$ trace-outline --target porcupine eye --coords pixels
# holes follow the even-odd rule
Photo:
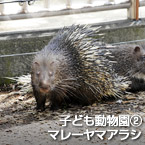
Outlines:
[[[49,76],[52,77],[53,75],[53,73],[51,72],[49,72]]]
[[[37,77],[41,76],[40,75],[40,72],[38,70],[36,73]]]

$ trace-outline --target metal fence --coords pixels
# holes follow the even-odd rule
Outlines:
[[[52,16],[65,15],[83,13],[91,12],[104,11],[119,9],[127,9],[128,17],[128,18],[137,20],[140,18],[139,11],[139,7],[145,6],[145,0],[82,0],[33,0],[2,0],[0,3],[0,21],[5,20],[7,20],[8,16],[10,20],[18,19],[33,18],[44,17],[48,17]]]

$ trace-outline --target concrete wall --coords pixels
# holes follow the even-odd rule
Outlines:
[[[58,30],[54,30],[50,31],[51,30],[47,30],[43,31],[38,31],[18,33],[12,33],[0,34],[0,55],[14,54],[30,52],[38,51],[42,49],[49,41],[52,37]],[[0,58],[0,84],[4,83],[9,82],[8,80],[4,79],[3,78],[3,77],[7,77],[18,76],[25,74],[30,73],[31,69],[31,63],[34,56],[35,55],[27,55],[23,56],[12,56]],[[131,26],[122,28],[118,28],[112,29],[111,26],[108,30],[104,25],[100,33],[104,33],[104,41],[108,43],[113,43],[127,41],[142,39],[145,39],[145,25],[140,25],[142,26]]]
[[[32,52],[41,50],[49,41],[52,36],[48,35],[42,36],[41,34],[37,35],[35,35],[36,37],[33,36],[33,32],[32,34],[22,34],[24,35],[19,34],[15,34],[15,36],[12,35],[14,34],[9,34],[5,36],[1,36],[0,39],[0,55],[18,54]],[[18,76],[25,74],[30,73],[31,67],[31,63],[34,56],[35,55],[25,55],[23,56],[8,56],[0,58],[0,84],[5,83],[9,83],[9,80],[3,78],[3,77],[7,77]]]
[[[118,28],[106,30],[101,31],[105,33],[104,40],[105,42],[110,43],[115,43],[119,42],[132,41],[136,40],[145,39],[145,25],[141,25],[143,26],[135,26],[123,28]]]

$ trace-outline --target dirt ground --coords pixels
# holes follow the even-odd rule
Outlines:
[[[64,109],[60,109],[56,111],[50,111],[49,105],[44,112],[37,112],[35,109],[35,100],[32,94],[25,94],[12,90],[14,91],[0,92],[0,145],[107,145],[144,145],[145,143],[145,92],[140,92],[133,94],[129,94],[125,95],[124,99],[117,100],[104,102],[100,103],[94,103],[93,105],[81,107],[82,106],[70,106],[70,108]],[[67,127],[63,127],[63,122],[59,121],[62,119],[62,115],[69,115],[72,121],[75,119],[75,115],[79,115],[93,117],[96,115],[103,115],[105,116],[114,115],[118,117],[119,115],[123,115],[125,114],[131,116],[136,115],[140,115],[143,121],[139,127],[129,126],[131,127],[115,127],[109,126],[105,127],[101,127],[93,125],[91,127],[86,125],[83,120],[76,122],[82,124],[82,126],[73,126],[71,122],[69,122]],[[103,136],[102,140],[95,134],[90,134],[90,141],[85,133],[87,130],[96,132],[105,131],[118,130],[118,134],[114,135],[112,139],[108,140],[110,135],[107,133]],[[124,130],[130,132],[128,138],[121,142],[121,138],[125,137],[125,134],[119,133]],[[67,137],[70,132],[73,133],[84,133],[84,135],[72,135],[67,139],[63,141],[63,137]],[[55,140],[51,137],[51,131],[60,131]],[[133,140],[132,138],[136,136],[141,131],[141,136]]]

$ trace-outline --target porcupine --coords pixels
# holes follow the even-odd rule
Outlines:
[[[109,56],[107,56],[110,61],[114,61],[117,62],[113,64],[113,68],[114,70],[118,75],[127,77],[130,82],[131,80],[131,83],[128,89],[127,90],[132,92],[143,91],[145,90],[145,54],[144,45],[142,44],[138,45],[132,44],[126,44],[124,45],[113,46],[113,48],[112,50],[110,46],[111,55],[112,53],[111,57]]]
[[[50,102],[51,109],[55,110],[55,109],[59,108],[64,104],[68,102],[72,103],[73,102],[77,102],[78,104],[85,105],[91,104],[96,101],[100,100],[104,97],[109,97],[111,96],[116,97],[120,97],[122,93],[122,89],[124,92],[124,85],[122,80],[118,80],[112,69],[112,62],[107,60],[105,56],[110,55],[109,50],[105,49],[101,49],[102,43],[98,40],[91,36],[98,34],[90,28],[86,26],[77,25],[73,25],[67,28],[64,28],[58,32],[56,36],[36,55],[33,61],[31,78],[32,82],[32,86],[34,94],[37,104],[37,109],[43,111],[45,108],[45,103],[47,98]]]

